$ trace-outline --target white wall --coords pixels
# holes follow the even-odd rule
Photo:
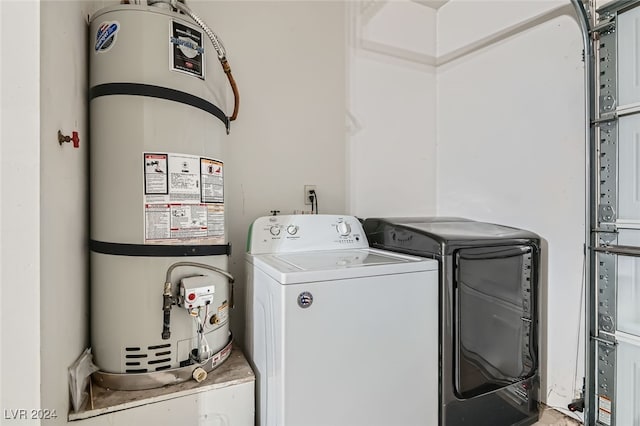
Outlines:
[[[549,405],[565,408],[582,386],[584,349],[581,330],[582,284],[585,202],[584,68],[581,61],[582,43],[578,25],[572,17],[561,16],[465,56],[438,69],[438,214],[460,216],[519,227],[538,233],[547,242],[544,247],[542,332],[543,398]],[[454,0],[439,10],[440,52],[446,55],[446,49],[462,46],[486,35],[469,33],[477,15],[476,5]],[[483,3],[483,16],[497,17],[508,2]],[[513,14],[508,20],[511,24],[524,20],[529,16]],[[518,2],[526,10],[540,12],[536,5]]]
[[[41,161],[40,176],[41,272],[41,349],[43,356],[41,361],[42,375],[41,391],[43,408],[56,409],[59,418],[45,422],[49,424],[65,424],[69,403],[67,369],[89,344],[88,233],[88,155],[89,141],[87,116],[88,112],[88,75],[87,54],[88,38],[87,17],[105,1],[41,1],[40,6],[41,13],[40,100]],[[81,146],[76,150],[70,142],[60,146],[57,140],[57,130],[67,135],[78,130]]]
[[[1,313],[0,328],[0,407],[4,410],[18,410],[38,409],[41,405],[40,390],[40,278],[40,225],[39,192],[40,140],[39,119],[40,8],[38,2],[1,1],[0,6],[0,48],[1,54],[0,97],[1,101],[0,196],[1,211],[0,216],[0,309]],[[11,424],[33,424],[37,421],[15,420]]]
[[[350,147],[348,168],[349,202],[350,213],[363,217],[404,215],[433,215],[436,211],[436,155],[435,150],[436,132],[436,76],[435,72],[436,20],[435,10],[411,1],[352,3],[350,7],[349,105],[350,119]]]
[[[464,48],[478,41],[507,30],[513,26],[548,12],[564,5],[569,5],[569,0],[449,0],[438,12],[437,20],[438,24],[437,43],[437,49],[439,57],[445,57],[451,53]]]

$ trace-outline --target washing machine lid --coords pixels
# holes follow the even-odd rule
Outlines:
[[[374,249],[347,249],[343,250],[331,250],[273,254],[249,255],[254,265],[282,284],[291,284],[324,281],[415,272],[437,270],[438,266],[437,262],[432,260]]]
[[[409,253],[422,255],[443,254],[457,247],[469,247],[481,245],[501,244],[525,244],[530,241],[539,241],[539,236],[529,231],[502,225],[475,221],[463,218],[443,217],[424,217],[422,218],[367,218],[364,222],[364,230],[371,245],[378,248],[404,251]]]
[[[429,237],[442,242],[451,241],[476,240],[497,239],[510,239],[537,238],[538,236],[528,231],[503,225],[475,221],[462,218],[449,218],[429,217],[427,218],[399,218],[377,219],[365,219],[365,228],[368,221],[372,222],[377,221],[391,225],[396,225],[414,230],[426,237]]]

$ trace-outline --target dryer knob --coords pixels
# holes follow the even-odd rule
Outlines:
[[[351,228],[349,224],[344,222],[339,222],[337,225],[337,229],[338,233],[342,236],[347,236],[350,234],[351,230]]]

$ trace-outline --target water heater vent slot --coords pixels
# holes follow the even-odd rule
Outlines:
[[[154,370],[159,371],[166,370],[170,368],[170,365],[167,365],[165,366],[158,367]]]
[[[126,366],[139,366],[140,364],[140,362],[126,362]]]
[[[146,373],[147,371],[147,369],[128,369],[127,368],[126,373]]]
[[[164,363],[171,362],[171,358],[164,358],[166,359],[162,359],[152,360],[147,363],[151,365],[155,364],[159,364]]]
[[[128,359],[142,358],[146,358],[147,356],[147,354],[127,354],[125,357]]]
[[[157,345],[149,346],[148,348],[149,350],[153,350],[165,348],[170,348],[171,344],[163,344],[161,345]]]
[[[140,351],[140,348],[138,347],[128,347],[124,349],[127,351]]]
[[[171,353],[171,351],[162,351],[164,352],[159,352],[154,355],[159,356],[170,355]]]

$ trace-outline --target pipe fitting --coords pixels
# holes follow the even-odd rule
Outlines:
[[[199,383],[203,381],[207,378],[208,374],[203,368],[199,367],[197,367],[197,368],[193,370],[192,376],[195,381]]]

